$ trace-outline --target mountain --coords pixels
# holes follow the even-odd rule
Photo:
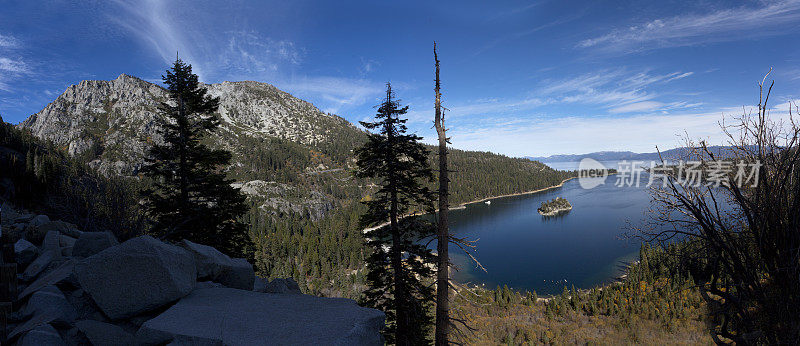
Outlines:
[[[323,295],[357,297],[363,285],[363,264],[366,253],[358,220],[365,208],[359,201],[371,198],[377,182],[353,177],[354,161],[353,150],[367,139],[366,133],[339,116],[324,113],[312,105],[266,83],[246,81],[205,85],[210,95],[220,98],[220,130],[204,140],[211,146],[231,150],[233,158],[227,172],[248,199],[250,210],[244,218],[254,241],[253,260],[260,274],[266,277],[293,277],[309,292]],[[124,74],[111,81],[83,81],[70,87],[46,107],[17,126],[9,142],[24,161],[13,166],[29,180],[17,185],[32,186],[29,182],[50,181],[48,193],[58,193],[58,199],[49,197],[51,208],[68,214],[71,208],[89,208],[74,223],[93,224],[92,215],[101,215],[112,226],[119,210],[127,218],[131,235],[147,227],[136,202],[138,189],[149,182],[138,175],[149,146],[162,140],[157,135],[158,106],[167,99],[167,91],[160,86]],[[529,191],[556,185],[575,173],[554,170],[539,162],[490,153],[452,149],[450,157],[451,205],[488,197]],[[81,182],[82,170],[67,169],[61,152],[74,164],[99,175],[89,183]],[[38,162],[52,162],[52,168],[28,170]],[[435,154],[429,155],[433,166]]]
[[[299,99],[266,83],[245,81],[207,84],[208,94],[220,99],[219,115],[222,121],[219,131],[208,140],[210,145],[225,148],[233,153],[229,174],[252,199],[257,199],[260,205],[276,214],[301,212],[317,220],[330,210],[363,197],[365,182],[354,181],[349,172],[354,167],[352,151],[366,139],[365,133],[341,117],[320,111],[310,103]],[[167,90],[157,85],[123,73],[117,79],[84,81],[70,87],[42,110],[22,122],[19,127],[30,130],[35,137],[47,140],[106,175],[136,176],[143,163],[149,144],[161,141],[156,132],[156,118],[159,114],[159,104],[167,100]],[[565,177],[539,163],[489,153],[454,150],[450,164],[457,168],[453,202],[463,202],[488,196],[517,192],[559,182]],[[497,182],[494,186],[485,184],[486,175]]]
[[[585,158],[591,158],[600,161],[620,161],[624,160],[631,161],[635,160],[640,161],[660,161],[660,157],[667,160],[668,159],[676,160],[687,157],[689,151],[686,147],[667,150],[661,152],[660,156],[658,152],[646,153],[637,153],[629,151],[608,151],[596,152],[585,154],[563,154],[544,157],[525,157],[525,158],[546,163],[557,162],[578,162]],[[717,154],[725,151],[728,148],[724,146],[709,146],[709,150],[713,153]]]
[[[239,181],[250,182],[244,190],[253,198],[282,212],[308,210],[309,215],[318,218],[334,207],[334,200],[342,197],[323,194],[317,191],[294,191],[293,195],[285,192],[305,179],[302,175],[325,170],[344,170],[350,150],[364,137],[364,133],[341,117],[323,113],[311,104],[265,83],[245,81],[205,85],[210,95],[220,98],[219,116],[223,120],[219,131],[209,140],[211,145],[225,148],[233,152],[233,161],[229,169],[232,176]],[[143,163],[150,143],[161,140],[156,133],[156,120],[159,104],[168,98],[167,91],[160,86],[123,74],[112,81],[84,81],[72,86],[43,109],[22,122],[19,126],[30,130],[34,136],[50,141],[70,154],[87,162],[89,166],[107,175],[136,176]]]
[[[67,88],[65,92],[39,112],[26,119],[20,126],[30,129],[36,137],[52,141],[73,156],[89,155],[90,165],[104,172],[131,175],[135,175],[140,167],[149,142],[155,140],[155,119],[158,113],[158,105],[168,99],[167,91],[160,86],[123,74],[113,81],[83,81]],[[296,98],[268,84],[247,81],[243,82],[228,82],[206,85],[209,95],[220,98],[219,114],[223,122],[216,143],[237,153],[251,149],[241,146],[249,140],[276,138],[318,148],[325,148],[336,144],[327,142],[349,137],[358,137],[362,132],[342,118],[321,112],[311,104]]]

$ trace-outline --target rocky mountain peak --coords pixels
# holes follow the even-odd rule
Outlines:
[[[151,142],[158,141],[156,119],[158,115],[158,105],[168,99],[167,91],[160,86],[126,74],[122,74],[114,80],[86,80],[69,87],[54,101],[19,125],[30,130],[38,137],[49,140],[64,148],[72,155],[87,155],[91,165],[107,173],[130,175],[136,173]],[[296,98],[270,84],[251,81],[225,82],[206,85],[209,95],[220,98],[219,114],[221,118],[224,135],[217,138],[219,146],[234,148],[233,138],[244,136],[255,138],[274,137],[312,146],[324,141],[332,133],[347,127],[351,131],[355,128],[342,118],[325,114],[308,102]]]

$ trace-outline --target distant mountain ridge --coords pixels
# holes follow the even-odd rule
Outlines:
[[[365,207],[361,202],[373,198],[378,181],[354,177],[355,150],[367,140],[367,133],[339,116],[324,113],[312,105],[266,83],[243,81],[205,85],[210,95],[220,98],[219,116],[222,123],[216,132],[203,139],[204,144],[232,152],[232,163],[224,170],[246,196],[250,209],[244,217],[254,243],[254,263],[264,277],[292,277],[314,294],[357,298],[363,285],[364,241],[359,218]],[[54,197],[31,193],[31,198],[50,201],[64,212],[59,198],[75,201],[74,207],[98,206],[91,211],[112,221],[119,217],[129,217],[132,230],[145,228],[144,219],[137,204],[128,202],[138,199],[137,191],[150,182],[138,174],[151,143],[160,143],[158,131],[159,104],[168,100],[167,91],[161,86],[124,74],[110,81],[83,81],[69,87],[51,103],[16,127],[15,135],[21,138],[34,137],[17,146],[29,157],[33,173],[32,182],[47,172],[39,162],[53,162],[61,168],[54,171],[49,187],[61,194]],[[491,153],[452,149],[448,156],[452,172],[450,202],[454,205],[490,197],[531,191],[554,186],[574,176],[574,172],[558,171],[539,162]],[[109,181],[108,188],[99,189],[71,174],[71,166],[92,168],[88,172],[100,182]],[[113,198],[118,185],[130,199]],[[435,152],[430,152],[429,162],[434,170]],[[117,209],[132,212],[118,216]],[[38,148],[48,148],[48,152],[37,152]],[[89,223],[88,216],[78,222]]]
[[[582,154],[567,154],[553,155],[545,157],[524,157],[528,159],[545,163],[562,162],[578,162],[585,158],[591,158],[598,161],[619,161],[626,160],[630,161],[634,160],[641,161],[658,161],[662,158],[665,160],[674,160],[686,157],[689,151],[684,147],[662,151],[659,156],[659,152],[643,153],[637,153],[629,151],[605,151]],[[713,153],[718,154],[723,152],[729,147],[723,146],[709,146],[709,150]]]
[[[313,105],[267,83],[250,81],[226,82],[205,85],[209,95],[221,99],[218,112],[221,122],[219,130],[205,141],[208,145],[232,151],[233,160],[228,168],[229,174],[256,204],[276,215],[302,213],[314,220],[321,218],[329,211],[361,199],[372,183],[353,180],[350,171],[355,168],[353,150],[367,139],[366,133],[340,116],[322,112]],[[169,98],[163,87],[126,74],[122,74],[114,80],[86,80],[70,86],[52,102],[17,126],[31,131],[34,136],[49,141],[105,175],[137,176],[150,144],[160,142],[156,119],[160,116],[159,105]],[[453,150],[451,165],[460,169],[454,176],[453,202],[532,190],[556,184],[565,177],[541,163],[489,153]],[[496,186],[487,186],[486,179],[495,180]]]
[[[136,174],[142,163],[149,142],[157,140],[155,119],[158,115],[158,105],[168,99],[167,91],[162,87],[122,73],[114,81],[88,80],[71,86],[42,110],[22,122],[19,126],[30,129],[35,136],[51,141],[67,150],[70,155],[87,155],[91,165],[104,172],[128,175]],[[252,149],[235,145],[242,136],[254,139],[277,138],[315,147],[334,137],[330,135],[334,132],[358,137],[361,131],[341,117],[324,113],[306,101],[301,100],[266,83],[246,81],[242,82],[226,82],[205,85],[210,96],[220,98],[219,114],[222,123],[216,143],[234,151]]]

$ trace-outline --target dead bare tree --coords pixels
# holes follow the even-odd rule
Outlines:
[[[449,185],[447,155],[447,148],[448,140],[444,123],[444,116],[441,103],[439,69],[440,71],[438,56],[436,50],[436,44],[434,41],[435,79],[435,126],[438,136],[439,181],[438,196],[438,208],[437,257],[438,261],[437,278],[436,316],[435,335],[435,345],[448,345],[450,320],[449,313],[449,238],[448,215],[449,205],[448,201],[449,191]]]
[[[800,127],[794,122],[792,107],[797,114],[798,105],[790,103],[788,121],[771,121],[767,104],[774,82],[770,84],[765,95],[763,88],[769,72],[759,84],[758,114],[744,113],[733,126],[721,125],[728,138],[729,149],[724,152],[713,152],[704,142],[696,143],[688,141],[687,157],[700,163],[705,170],[721,161],[728,162],[737,168],[748,167],[751,179],[744,181],[741,169],[733,169],[725,175],[720,187],[706,183],[699,185],[687,185],[682,172],[667,174],[664,186],[652,189],[656,207],[651,227],[639,231],[650,241],[669,241],[681,236],[687,238],[689,246],[680,256],[709,304],[713,339],[718,343],[738,343],[797,344],[800,340],[800,148]]]

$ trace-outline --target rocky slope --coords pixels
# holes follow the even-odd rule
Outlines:
[[[109,81],[83,81],[67,88],[65,92],[39,112],[26,119],[20,126],[30,129],[35,136],[52,141],[75,156],[87,154],[93,165],[104,171],[126,174],[135,174],[140,166],[148,142],[155,140],[156,126],[154,119],[158,116],[158,105],[167,99],[167,91],[159,86],[122,73],[117,79]],[[242,136],[256,138],[276,137],[311,147],[319,146],[340,132],[355,133],[360,132],[347,121],[337,116],[323,113],[311,104],[265,83],[246,81],[206,85],[209,95],[220,98],[219,114],[222,120],[222,132],[231,136],[221,135],[219,144],[236,149],[236,137]]]
[[[58,221],[50,221],[47,216],[15,211],[6,204],[2,211],[0,227],[4,239],[14,242],[12,257],[20,271],[14,311],[9,320],[7,344],[15,345],[155,345],[172,344],[189,345],[318,344],[345,345],[382,345],[383,312],[360,307],[352,300],[304,296],[292,279],[265,280],[254,275],[253,266],[244,259],[232,259],[211,247],[186,241],[176,244],[165,243],[148,236],[137,237],[121,243],[110,232],[82,232],[73,225]]]
[[[363,137],[363,133],[347,121],[337,116],[323,113],[311,104],[265,83],[245,81],[206,85],[211,96],[220,98],[219,116],[222,120],[221,128],[210,140],[211,145],[225,148],[233,152],[232,173],[242,184],[259,185],[266,183],[273,185],[299,181],[298,173],[311,174],[318,171],[342,170],[346,166],[350,148]],[[168,98],[166,90],[159,86],[122,73],[117,79],[109,81],[84,81],[72,86],[42,110],[28,118],[18,126],[28,129],[37,137],[51,141],[73,156],[84,160],[104,174],[136,176],[151,142],[159,140],[155,118],[159,115],[158,106]],[[274,212],[297,212],[308,211],[316,219],[332,208],[337,197],[313,189],[302,192],[312,197],[309,202],[305,199],[286,199],[280,192],[285,189],[249,189],[251,197]],[[282,168],[290,173],[276,174]]]

